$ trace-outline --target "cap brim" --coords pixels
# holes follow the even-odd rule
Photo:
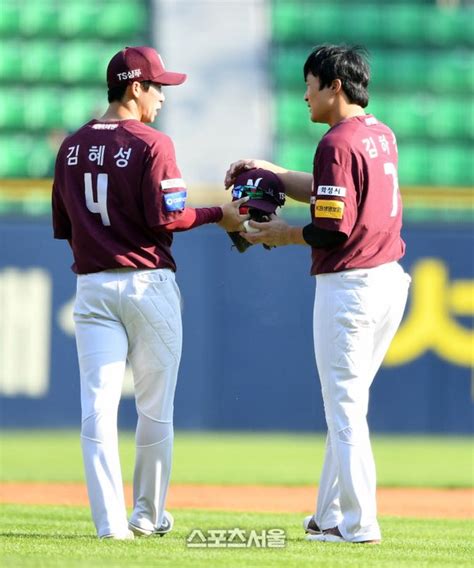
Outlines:
[[[183,84],[187,77],[187,75],[185,74],[178,73],[166,71],[167,72],[163,73],[155,78],[154,81],[163,85],[168,86],[178,85]]]
[[[277,210],[278,205],[267,200],[261,199],[255,199],[257,200],[250,199],[242,205],[245,207],[251,207],[263,211],[267,213],[273,213]]]

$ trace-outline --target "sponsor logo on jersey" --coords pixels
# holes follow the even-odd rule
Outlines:
[[[141,76],[142,72],[140,68],[138,68],[125,72],[117,73],[117,76],[120,81],[129,79],[133,79]]]
[[[325,218],[342,219],[344,211],[344,202],[335,200],[316,200],[315,207],[315,218]]]
[[[182,191],[178,192],[174,192],[166,193],[163,197],[165,209],[169,212],[180,211],[184,209],[187,195],[187,191]]]
[[[342,197],[346,196],[347,191],[345,187],[338,186],[324,185],[319,185],[317,189],[317,195],[326,195]]]
[[[186,188],[186,184],[182,178],[176,178],[172,179],[167,179],[162,181],[161,184],[161,188],[164,190],[175,188]]]

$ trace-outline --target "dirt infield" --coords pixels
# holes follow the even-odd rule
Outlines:
[[[188,508],[235,511],[311,513],[316,496],[316,489],[309,487],[258,486],[227,486],[175,484],[170,487],[167,507],[171,509]],[[474,517],[474,491],[470,489],[453,489],[449,490],[416,488],[379,488],[378,493],[378,508],[381,515],[418,517],[423,518],[446,518],[469,519]],[[88,505],[87,494],[84,484],[66,483],[11,483],[7,482],[0,485],[0,503],[67,505]],[[126,485],[125,490],[127,505],[132,504],[132,490],[130,485]]]

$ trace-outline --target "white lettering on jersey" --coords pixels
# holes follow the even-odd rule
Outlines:
[[[378,151],[374,141],[372,137],[370,137],[362,140],[363,143],[365,147],[365,149],[368,153],[370,158],[374,158],[378,156]]]
[[[92,128],[98,130],[115,130],[118,126],[118,124],[109,124],[100,123],[92,125]]]
[[[94,200],[93,190],[92,173],[85,173],[84,176],[86,205],[89,211],[96,214],[100,214],[102,222],[104,226],[110,226],[111,224],[107,208],[108,174],[104,173],[97,174],[97,201]]]
[[[390,150],[389,143],[385,135],[382,135],[378,137],[378,138],[383,152],[389,155],[390,154]]]
[[[175,179],[170,179],[164,180],[161,182],[161,186],[163,190],[167,189],[176,188],[186,188],[186,184],[182,178],[173,178]]]
[[[68,146],[67,163],[68,166],[73,165],[77,165],[78,161],[78,154],[80,145],[69,147]]]
[[[89,148],[88,160],[93,162],[96,161],[98,165],[103,165],[104,160],[105,146],[106,145],[103,145],[99,146],[93,146]]]
[[[116,161],[116,165],[121,168],[126,167],[128,164],[132,150],[132,147],[127,150],[126,150],[122,147],[121,147],[117,154],[113,156]]]
[[[339,186],[319,185],[317,189],[317,195],[332,195],[341,197],[345,197],[346,195],[347,189],[344,187]]]
[[[394,164],[390,162],[386,162],[384,165],[384,173],[392,178],[392,207],[390,217],[396,217],[398,209],[399,191],[399,186],[397,170]]]
[[[378,123],[377,119],[376,118],[372,116],[365,119],[365,124],[368,126],[374,125]]]

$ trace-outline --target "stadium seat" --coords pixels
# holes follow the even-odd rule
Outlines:
[[[288,94],[281,94],[278,98],[275,105],[276,133],[283,136],[290,135],[301,135],[310,132],[311,123],[309,119],[309,114],[302,94],[286,93]]]
[[[319,139],[315,136],[314,141],[308,140],[305,141],[282,139],[276,142],[275,149],[275,162],[287,168],[308,172],[312,172],[313,160],[315,150]]]
[[[272,24],[272,35],[275,41],[282,42],[291,41],[295,36],[295,32],[299,27],[300,18],[299,15],[299,11],[295,9],[293,4],[283,3],[279,2],[274,5],[271,13],[272,17],[271,26]]]
[[[380,11],[370,4],[360,4],[356,3],[347,3],[342,11],[340,26],[343,31],[343,41],[347,43],[362,44],[368,46],[377,45],[384,42],[385,36],[385,30],[382,24]]]
[[[56,38],[58,33],[58,10],[56,4],[49,0],[41,0],[41,2],[28,2],[26,6],[20,11],[19,32],[22,36],[29,37],[47,37]]]
[[[474,93],[474,51],[466,49],[452,49],[443,52],[435,58],[431,58],[426,70],[426,86],[435,92],[443,93],[450,92],[450,93],[463,94]]]
[[[17,1],[13,0],[7,1],[8,0],[3,0],[0,9],[1,14],[0,21],[0,38],[18,38],[19,34],[19,27],[21,7]]]
[[[61,35],[66,38],[100,37],[100,31],[98,28],[98,21],[103,4],[99,1],[94,2],[79,0],[70,0],[61,5],[59,13],[59,30]]]
[[[78,89],[68,93],[64,98],[61,111],[62,123],[67,130],[71,131],[76,129],[93,118],[97,118],[103,114],[107,107],[107,94],[105,86],[102,90],[98,89]]]
[[[126,38],[126,43],[130,43],[138,35],[142,35],[144,29],[147,25],[147,11],[144,3],[140,0],[129,1],[119,0],[95,1],[69,0],[61,6],[59,14],[59,28],[62,36],[68,38],[98,38],[109,39]]]
[[[50,176],[54,173],[54,163],[56,156],[57,149],[51,144],[47,137],[42,135],[37,137],[32,136],[28,134],[21,134],[16,136],[0,137],[0,144],[4,150],[0,154],[0,177],[7,178],[18,178],[27,177],[38,178]]]
[[[457,98],[440,101],[427,123],[427,134],[433,138],[442,139],[454,138],[458,140],[467,139],[474,140],[474,107],[470,98]]]
[[[23,89],[15,87],[2,90],[2,103],[0,106],[0,130],[20,130],[26,127],[24,117]]]
[[[25,164],[25,177],[38,178],[52,176],[54,172],[54,164],[57,150],[49,143],[49,139],[42,136],[32,137],[30,141],[30,149]]]
[[[339,6],[329,3],[322,3],[318,4],[317,9],[310,3],[285,2],[276,4],[273,10],[273,30],[274,36],[277,41],[289,42],[300,42],[303,40],[320,43],[331,41],[340,41],[342,34],[341,17],[342,13]]]
[[[450,48],[455,45],[474,46],[474,8],[466,6],[462,7],[458,6],[440,6],[438,7],[433,7],[426,13],[423,27],[421,33],[428,45]]]
[[[273,2],[272,16],[273,36],[277,42],[288,43],[299,43],[306,41],[312,44],[330,41],[340,41],[360,43],[369,46],[418,47],[444,46],[448,47],[454,43],[460,43],[472,46],[474,41],[474,16],[472,6],[436,6],[422,2],[393,2],[378,4],[365,1],[343,2],[317,2],[288,0],[283,2]]]
[[[49,138],[43,135],[33,136],[27,134],[5,135],[0,135],[0,145],[3,149],[0,153],[0,177],[7,178],[19,178],[26,177],[39,178],[51,176],[54,171],[54,165],[57,149],[52,143]]]
[[[21,66],[21,78],[27,83],[37,82],[46,83],[50,83],[60,80],[60,59],[58,46],[56,43],[46,40],[36,40],[32,41],[27,41],[23,42]]]
[[[424,15],[426,11],[424,6],[408,4],[400,4],[392,3],[380,7],[381,22],[380,22],[385,42],[394,46],[409,46],[413,47],[422,44],[422,37],[420,32],[423,28],[424,20]]]
[[[430,166],[430,158],[429,149],[425,143],[404,143],[399,141],[398,147],[399,153],[399,178],[400,186],[423,185],[428,185],[431,183]]]
[[[431,154],[432,158],[431,163],[432,183],[439,185],[454,186],[456,185],[470,187],[474,186],[474,168],[472,160],[474,153],[474,145],[462,145],[456,144],[448,145],[444,144],[431,148]]]
[[[378,50],[373,52],[371,56],[371,84],[374,88],[401,91],[408,91],[413,88],[424,87],[426,79],[427,59],[425,54],[421,54],[417,51],[412,50]]]
[[[102,57],[103,45],[98,42],[91,43],[75,42],[70,42],[64,45],[60,62],[61,66],[60,76],[63,81],[67,83],[87,83],[91,84],[96,83],[105,84],[106,68],[107,60]]]
[[[25,128],[29,130],[44,130],[56,128],[62,128],[62,120],[60,110],[61,101],[65,98],[61,96],[61,90],[57,87],[49,87],[37,86],[37,87],[25,90],[24,99],[24,106]]]
[[[474,185],[474,172],[471,159],[474,147],[457,144],[448,145],[442,144],[429,145],[424,142],[417,144],[399,144],[399,168],[401,185],[413,185],[470,186]]]
[[[21,80],[22,52],[21,42],[17,40],[9,40],[0,41],[0,81],[10,81],[14,78],[17,80]]]
[[[380,50],[372,54],[372,79],[371,83],[374,88],[399,91],[408,91],[412,89],[419,89],[426,90],[436,93],[458,93],[462,91],[474,92],[474,54],[467,50],[433,51],[407,50],[385,51]]]
[[[132,40],[146,28],[147,24],[147,14],[144,5],[139,2],[121,2],[106,3],[102,8],[99,15],[97,24],[101,35],[104,39],[128,38],[126,44],[133,44]]]
[[[19,177],[24,177],[26,173],[25,165],[31,148],[30,138],[25,135],[19,135],[13,136],[6,134],[2,134],[0,137],[0,145],[2,148],[2,152],[0,152],[0,178]]]
[[[296,89],[300,86],[304,89],[303,65],[310,50],[298,48],[278,48],[273,51],[270,61],[272,68],[272,73],[276,84],[280,87]]]

